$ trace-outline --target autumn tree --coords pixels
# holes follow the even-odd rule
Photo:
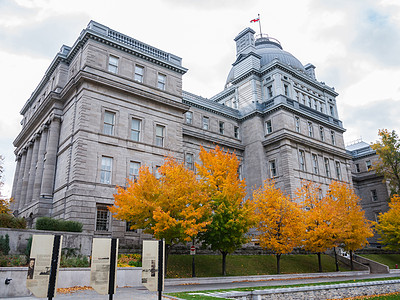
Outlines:
[[[286,254],[292,252],[294,248],[300,246],[304,230],[302,211],[298,204],[292,201],[289,196],[283,194],[281,190],[276,188],[273,181],[266,180],[263,185],[253,193],[253,199],[255,206],[257,236],[261,247],[271,250],[275,253],[277,261],[277,273],[280,274],[280,259],[282,254]]]
[[[153,234],[156,239],[166,239],[167,255],[171,245],[181,242],[186,242],[190,241],[200,232],[205,230],[205,226],[209,223],[210,206],[207,202],[207,194],[202,191],[200,183],[196,178],[194,172],[185,168],[184,165],[171,158],[167,158],[164,163],[158,170],[161,176],[158,180],[150,171],[147,166],[142,167],[139,172],[139,176],[136,182],[128,181],[128,186],[125,188],[119,186],[117,192],[114,196],[115,200],[114,206],[110,208],[114,218],[127,221],[130,225],[132,229],[143,229],[145,233]]]
[[[375,227],[380,236],[380,243],[384,244],[386,249],[395,250],[399,250],[400,248],[400,196],[396,194],[397,195],[393,195],[389,204],[389,210],[385,213],[378,215],[378,223]]]
[[[0,214],[4,214],[4,213],[8,214],[11,213],[10,205],[12,199],[6,199],[2,194],[2,189],[4,184],[4,180],[3,176],[4,172],[4,165],[3,167],[4,162],[4,158],[1,154],[0,156]]]
[[[372,222],[366,219],[364,210],[362,209],[359,198],[349,184],[333,181],[332,181],[329,187],[326,197],[330,198],[330,202],[333,206],[334,216],[333,226],[337,228],[336,243],[338,245],[343,245],[345,250],[350,251],[351,265],[351,269],[353,269],[353,252],[363,247],[369,242],[366,239],[373,236]]]
[[[318,257],[319,272],[322,272],[321,253],[335,246],[338,234],[338,228],[334,224],[334,206],[330,197],[322,197],[319,185],[308,181],[304,181],[296,193],[297,202],[300,203],[304,211],[304,220],[306,228],[303,243],[305,250],[317,253]]]
[[[245,181],[239,179],[238,173],[239,161],[235,154],[223,151],[218,145],[215,148],[208,151],[201,147],[200,156],[201,164],[196,164],[202,189],[206,193],[212,211],[211,216],[211,223],[207,225],[206,230],[201,233],[201,239],[215,251],[219,251],[222,255],[222,274],[226,275],[226,255],[230,253],[249,240],[246,235],[254,223],[253,212],[253,208],[249,201],[244,201],[245,193]]]
[[[399,137],[394,130],[390,132],[386,129],[381,129],[378,134],[380,138],[380,140],[370,146],[376,151],[376,152],[380,159],[380,160],[373,164],[373,170],[375,170],[377,174],[383,176],[385,181],[388,183],[391,190],[391,194],[400,194],[400,141]]]

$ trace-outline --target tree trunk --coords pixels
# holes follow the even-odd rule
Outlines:
[[[353,260],[353,252],[354,251],[350,250],[350,257],[351,271],[355,270],[354,269]]]
[[[280,262],[281,254],[276,254],[277,264],[277,274],[280,274]]]
[[[222,275],[225,276],[226,276],[226,257],[228,253],[226,252],[221,252],[222,254]]]
[[[317,272],[322,272],[322,268],[321,257],[321,253],[319,253],[321,252],[317,253],[318,259],[319,271]]]
[[[339,272],[339,266],[337,256],[336,247],[332,248],[334,249],[334,255],[335,259],[336,271]]]
[[[192,277],[196,277],[195,268],[195,255],[192,255]],[[193,242],[192,245],[195,246],[195,242],[193,238]]]

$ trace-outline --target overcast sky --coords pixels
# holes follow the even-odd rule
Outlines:
[[[84,0],[0,0],[0,97],[2,105],[0,124],[0,154],[5,157],[5,185],[1,194],[10,195],[15,166],[13,141],[20,131],[20,110],[43,76],[50,63],[63,44],[71,46],[91,19],[146,43],[183,58],[183,66],[189,69],[183,78],[183,89],[205,97],[210,97],[223,89],[228,73],[235,58],[235,45],[233,39],[244,28],[251,27],[258,32],[258,25],[249,21],[261,14],[262,31],[279,40],[285,50],[297,57],[304,64],[311,63],[315,65],[317,79],[335,88],[339,95],[337,99],[340,118],[346,128],[345,143],[361,138],[368,143],[376,140],[378,129],[383,128],[400,131],[400,0],[394,0],[295,0],[265,1],[259,0],[139,0]]]

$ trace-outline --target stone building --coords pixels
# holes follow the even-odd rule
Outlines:
[[[241,160],[240,175],[246,178],[249,194],[267,178],[274,178],[278,186],[291,195],[304,179],[321,184],[321,194],[325,192],[332,179],[348,182],[352,180],[350,161],[351,157],[346,151],[343,140],[344,129],[337,113],[336,98],[338,94],[334,89],[316,79],[315,68],[312,64],[304,65],[290,53],[285,51],[279,41],[265,35],[257,36],[250,27],[240,32],[234,40],[236,44],[236,55],[223,90],[209,100],[182,90],[182,77],[187,70],[181,63],[181,58],[127,36],[91,20],[72,47],[63,46],[50,65],[45,75],[22,109],[22,130],[14,141],[17,164],[12,194],[16,200],[13,207],[15,214],[27,218],[32,224],[38,216],[49,216],[82,222],[85,230],[97,236],[108,235],[138,238],[140,232],[129,232],[125,223],[111,218],[106,206],[112,205],[116,185],[124,186],[127,178],[137,177],[139,166],[146,164],[156,173],[165,155],[172,155],[193,169],[201,146],[208,148],[217,144],[236,153]]]

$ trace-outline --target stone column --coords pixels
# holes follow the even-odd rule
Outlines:
[[[29,141],[28,146],[26,157],[25,167],[23,171],[23,178],[21,190],[21,195],[19,205],[19,210],[20,210],[24,207],[27,191],[28,182],[29,178],[29,174],[32,156],[32,143],[30,142]]]
[[[31,161],[29,175],[27,190],[27,192],[25,201],[25,205],[26,205],[32,202],[33,188],[34,183],[35,179],[37,162],[38,157],[39,141],[39,136],[40,135],[36,134],[35,135],[33,142],[32,156]]]
[[[41,195],[46,198],[52,198],[53,192],[54,181],[57,156],[60,126],[60,117],[53,117],[49,128],[48,139],[46,147],[46,151],[41,189]]]
[[[11,209],[14,210],[16,205],[15,201],[16,193],[17,186],[19,177],[19,173],[22,157],[21,159],[21,155],[17,155],[16,160],[17,162],[15,170],[14,178],[13,182],[11,198],[15,199],[14,200],[11,204]]]
[[[32,197],[33,201],[37,201],[40,200],[40,192],[42,181],[43,173],[44,159],[47,141],[48,129],[47,131],[48,126],[46,125],[43,129],[42,133],[41,133],[39,146],[38,155],[38,160],[36,170],[35,178]]]
[[[14,210],[17,210],[21,204],[21,195],[23,178],[26,161],[26,149],[23,149],[20,154],[21,156],[21,160],[20,167],[18,173],[18,177],[15,192],[15,199]]]

